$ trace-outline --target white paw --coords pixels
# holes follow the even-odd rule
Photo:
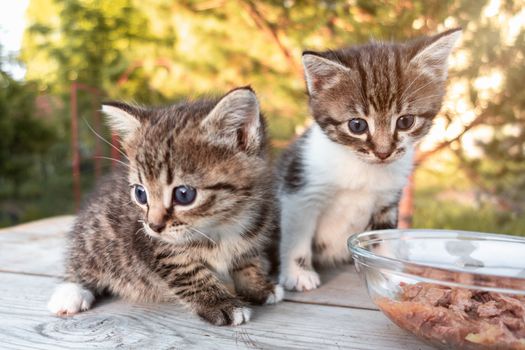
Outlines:
[[[49,310],[56,315],[63,316],[71,315],[83,311],[88,310],[94,301],[94,297],[93,293],[80,285],[76,283],[62,283],[56,288],[47,305]]]
[[[289,273],[282,273],[279,281],[287,290],[306,291],[312,290],[317,288],[320,284],[320,280],[319,276],[316,272],[312,270],[308,270],[301,268],[296,268],[293,272]]]
[[[251,309],[244,307],[239,307],[241,308],[236,308],[233,310],[233,314],[232,325],[236,326],[245,323],[249,321],[251,316]]]
[[[279,302],[283,299],[284,295],[284,290],[282,286],[280,285],[275,285],[274,287],[274,291],[269,295],[265,303],[266,304],[274,304]]]

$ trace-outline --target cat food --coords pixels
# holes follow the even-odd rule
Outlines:
[[[451,288],[435,284],[423,283],[411,284],[413,285],[401,284],[402,291],[399,296],[399,300],[394,300],[384,297],[377,299],[376,303],[385,314],[400,327],[428,340],[437,345],[445,348],[462,349],[494,349],[525,350],[525,297],[459,288]]]

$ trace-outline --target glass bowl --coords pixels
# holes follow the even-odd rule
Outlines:
[[[439,348],[446,349],[525,349],[525,239],[510,236],[460,231],[414,229],[410,230],[385,230],[360,233],[349,238],[348,245],[353,257],[357,271],[366,284],[370,296],[381,311],[397,325]]]

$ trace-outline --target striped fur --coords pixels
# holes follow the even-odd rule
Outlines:
[[[315,288],[321,283],[313,264],[330,265],[351,261],[346,244],[349,235],[368,229],[396,228],[400,195],[412,168],[412,157],[415,145],[429,131],[433,119],[440,109],[445,91],[448,56],[460,32],[452,30],[430,37],[424,37],[404,43],[370,43],[365,45],[324,52],[304,52],[303,59],[306,82],[309,94],[310,109],[316,123],[284,152],[278,165],[278,189],[281,206],[281,238],[280,251],[281,263],[280,282],[288,289],[303,291]],[[366,121],[368,128],[362,133],[352,132],[349,122],[356,117]],[[415,122],[406,130],[397,126],[398,119],[404,116],[414,116]]]
[[[90,307],[92,300],[87,297],[108,292],[131,300],[158,302],[181,302],[210,323],[218,325],[238,324],[248,321],[250,314],[247,303],[262,304],[282,300],[282,289],[272,283],[268,276],[269,263],[265,252],[275,240],[277,214],[272,192],[272,177],[268,159],[265,123],[259,112],[258,102],[251,88],[240,88],[232,91],[220,99],[201,100],[181,103],[162,108],[149,109],[118,103],[106,104],[104,109],[115,131],[120,132],[129,162],[129,167],[114,174],[99,187],[78,217],[69,238],[66,285],[58,289],[48,305],[52,311],[61,314],[71,314]],[[174,187],[187,184],[197,190],[196,200],[190,205],[175,204],[173,196]],[[139,206],[129,185],[143,184],[148,196],[147,204]]]

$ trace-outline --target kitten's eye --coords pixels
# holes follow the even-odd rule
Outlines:
[[[142,185],[135,185],[134,188],[134,192],[136,200],[139,204],[143,205],[147,204],[147,195],[146,191]]]
[[[351,119],[348,123],[350,131],[355,134],[363,134],[368,128],[368,126],[367,121],[361,118],[353,118],[355,119]]]
[[[411,128],[414,124],[415,118],[413,115],[405,115],[398,118],[396,124],[396,128],[400,130],[407,130]]]
[[[196,197],[196,189],[192,187],[188,186],[179,186],[174,189],[174,199],[177,205],[178,204],[183,205],[187,205],[192,204]]]

